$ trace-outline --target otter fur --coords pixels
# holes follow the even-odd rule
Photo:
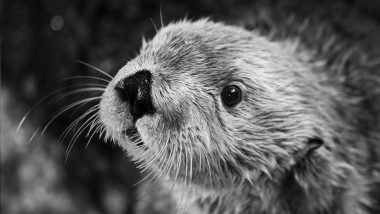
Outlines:
[[[139,164],[148,177],[140,187],[136,213],[204,213],[327,214],[362,214],[378,212],[380,179],[380,61],[374,53],[380,48],[366,49],[362,42],[355,43],[343,36],[329,24],[318,19],[306,19],[287,14],[285,19],[277,17],[276,9],[261,8],[253,13],[251,21],[235,26],[203,19],[196,21],[184,20],[170,24],[160,29],[152,40],[144,43],[138,56],[120,69],[105,91],[100,106],[100,116],[109,137],[119,144],[135,162]],[[232,84],[241,90],[241,101],[234,106],[226,106],[221,97],[223,89]],[[237,18],[234,23],[241,24]]]

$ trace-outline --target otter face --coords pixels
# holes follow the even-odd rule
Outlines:
[[[313,135],[312,127],[309,123],[307,108],[309,102],[293,94],[304,93],[298,88],[303,82],[298,80],[299,75],[294,75],[299,66],[294,58],[277,45],[255,34],[236,27],[231,27],[205,20],[194,22],[181,22],[169,25],[159,31],[155,37],[142,48],[140,54],[121,68],[107,88],[101,102],[100,114],[108,136],[120,144],[137,163],[152,170],[156,176],[167,176],[172,179],[215,189],[230,185],[236,185],[246,181],[253,183],[262,178],[269,178],[281,173],[281,169],[289,167],[294,161],[295,154],[305,148],[305,139]]]

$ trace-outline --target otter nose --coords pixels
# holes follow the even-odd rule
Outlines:
[[[132,116],[135,121],[140,118],[144,115],[149,114],[154,114],[155,110],[152,103],[151,96],[151,73],[147,70],[142,70],[137,72],[133,75],[119,81],[116,85],[115,89],[119,97],[124,101],[129,103],[130,107],[130,111]]]

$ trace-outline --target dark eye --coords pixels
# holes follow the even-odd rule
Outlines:
[[[221,94],[222,102],[228,107],[232,107],[238,104],[242,99],[242,93],[239,87],[238,87],[234,85],[231,85],[224,88]]]

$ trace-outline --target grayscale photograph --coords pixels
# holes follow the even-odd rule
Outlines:
[[[1,214],[380,214],[380,0],[2,0],[0,4],[1,18],[1,89],[0,93],[1,151]]]

